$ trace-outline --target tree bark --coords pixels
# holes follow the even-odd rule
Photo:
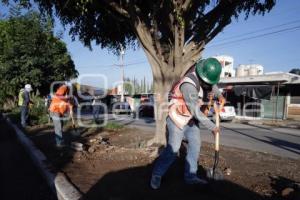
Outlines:
[[[155,144],[161,145],[165,145],[167,141],[166,138],[166,120],[168,113],[168,96],[170,91],[173,84],[179,80],[181,74],[184,68],[179,66],[177,67],[170,66],[162,61],[158,63],[152,57],[145,49],[145,51],[148,59],[152,69],[154,84],[155,103],[154,107],[156,124],[156,129],[154,137],[148,142],[148,146]]]
[[[152,143],[165,145],[167,140],[166,135],[166,120],[168,113],[168,94],[171,87],[171,83],[167,82],[162,82],[156,81],[155,83],[154,81],[155,95],[155,105],[154,109],[155,113],[156,127],[155,135],[152,141],[148,142],[151,144]]]

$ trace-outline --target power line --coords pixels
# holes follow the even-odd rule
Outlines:
[[[141,64],[147,63],[149,62],[145,60],[144,61],[133,63],[127,64],[124,66],[131,66]]]
[[[275,34],[282,33],[289,31],[296,31],[300,29],[300,26],[293,26],[295,27],[284,28],[286,29],[281,29],[276,31],[265,33],[258,35],[244,38],[227,42],[225,42],[208,46],[206,47],[208,48],[221,46],[228,45],[235,43],[253,39],[264,37]],[[113,65],[109,65],[89,66],[89,67],[101,68],[101,70],[106,70],[116,66],[121,66],[117,64],[111,64]],[[300,22],[300,20],[297,20],[283,24],[278,25],[267,28],[261,29],[262,30],[266,30],[272,28],[278,27],[290,24],[297,22]],[[143,61],[128,63],[130,64],[125,64],[122,66],[132,66],[140,64],[149,63],[145,60],[141,60]],[[250,32],[243,35],[248,35],[253,33],[255,32]],[[82,67],[82,66],[79,68],[84,68],[88,67],[88,66]],[[233,38],[232,36],[231,38]],[[105,69],[106,68],[108,69]]]
[[[299,20],[292,21],[285,23],[273,26],[272,26],[265,28],[261,29],[257,29],[257,30],[241,34],[236,35],[221,39],[219,39],[223,41],[225,40],[229,40],[231,39],[240,37],[253,34],[267,30],[269,30],[280,27],[293,24],[299,22],[300,22],[300,18]],[[219,40],[215,41],[213,42],[219,42],[217,41]]]
[[[148,63],[146,60],[142,60],[144,61],[137,62],[126,64],[123,65],[125,66],[129,66],[141,64]],[[117,64],[116,64],[113,66],[121,66]]]
[[[285,32],[295,30],[299,30],[300,28],[300,26],[294,26],[296,27],[292,27],[284,29],[283,29],[276,31],[271,32],[258,35],[250,37],[240,39],[231,41],[230,42],[226,42],[212,45],[211,46],[207,46],[207,48],[215,47],[219,46],[223,46],[229,44],[235,43],[243,41],[248,40],[259,38],[271,35]]]
[[[102,69],[114,67],[116,65],[93,65],[95,66],[90,65],[88,66],[78,66],[78,68],[101,68]]]

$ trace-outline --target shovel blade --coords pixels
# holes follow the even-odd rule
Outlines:
[[[224,179],[224,175],[223,174],[219,169],[215,169],[215,170],[212,168],[211,168],[207,170],[206,173],[208,179],[215,180],[222,180]]]

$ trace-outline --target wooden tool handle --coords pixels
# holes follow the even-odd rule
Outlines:
[[[216,125],[216,127],[220,129],[220,119],[219,112],[216,108],[215,111]],[[219,151],[219,134],[220,134],[218,131],[215,135],[215,151]]]
[[[73,126],[75,126],[75,123],[73,113],[71,111],[70,115],[72,122]]]

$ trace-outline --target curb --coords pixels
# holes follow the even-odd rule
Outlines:
[[[291,125],[286,124],[288,125],[276,125],[275,128],[285,128],[296,129],[300,129],[300,126],[298,125],[289,124]],[[252,125],[256,125],[260,126],[258,125],[264,126],[275,127],[269,124],[266,124],[262,122],[246,122],[247,124]]]
[[[38,169],[42,175],[45,179],[50,188],[56,195],[58,199],[59,200],[79,200],[82,196],[80,192],[69,182],[64,174],[60,172],[56,172],[49,161],[48,161],[46,157],[34,144],[31,140],[27,138],[23,132],[13,123],[11,121],[8,117],[2,114],[4,118],[8,123],[15,131],[17,139],[27,152],[29,155],[34,164]]]

